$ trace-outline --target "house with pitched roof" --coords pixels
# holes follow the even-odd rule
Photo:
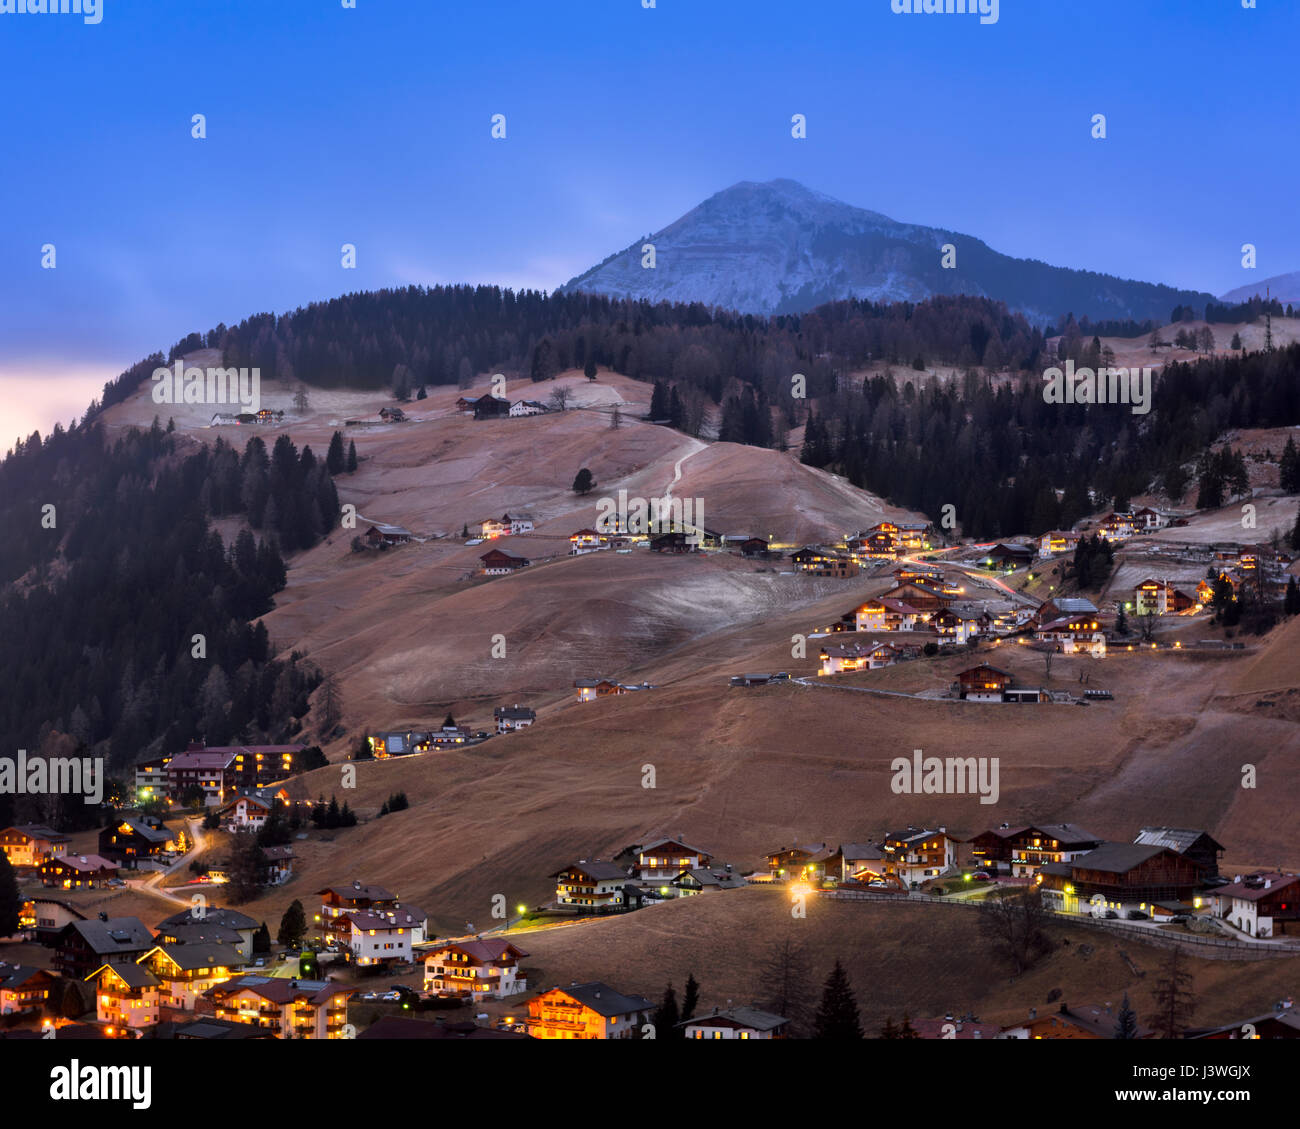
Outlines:
[[[720,1009],[715,1006],[711,1012],[681,1022],[676,1025],[684,1030],[685,1039],[700,1039],[767,1040],[784,1038],[789,1022],[787,1018],[753,1007],[745,1006]]]
[[[1104,841],[1101,837],[1069,823],[1045,824],[1019,828],[1009,836],[1011,870],[1014,877],[1033,877],[1041,867],[1050,863],[1067,863],[1098,848]]]
[[[57,887],[63,889],[88,889],[105,886],[117,878],[119,869],[116,863],[95,854],[85,855],[64,855],[47,858],[39,867],[38,871],[42,884],[47,887]]]
[[[501,734],[520,730],[534,724],[536,720],[536,713],[533,709],[516,704],[511,706],[502,706],[494,708],[494,718],[496,725],[496,733]]]
[[[410,962],[413,958],[413,946],[423,944],[427,930],[427,914],[417,907],[400,903],[389,908],[376,908],[349,911],[337,924],[341,930],[346,929],[342,942],[350,951],[353,962],[360,966]]]
[[[48,1000],[55,978],[47,971],[38,967],[0,961],[0,1015],[9,1016],[40,1012]]]
[[[488,576],[507,575],[529,566],[531,562],[528,558],[502,550],[493,548],[481,556],[483,575]]]
[[[527,990],[527,983],[519,968],[519,961],[530,955],[504,938],[488,938],[471,941],[447,942],[426,950],[424,957],[424,990],[439,996],[468,999],[474,1002],[489,998],[503,998]]]
[[[1093,657],[1104,657],[1106,653],[1106,637],[1098,619],[1087,616],[1066,616],[1044,624],[1035,631],[1036,640],[1050,645],[1062,654],[1087,654]]]
[[[556,881],[556,903],[562,907],[570,907],[586,912],[620,910],[626,906],[623,889],[629,876],[625,869],[615,864],[597,859],[589,860],[583,859],[551,875]]]
[[[183,910],[166,918],[157,925],[156,941],[165,944],[203,943],[208,944],[230,944],[242,958],[251,959],[253,938],[260,925],[255,919],[234,909],[217,906],[203,906]]]
[[[96,996],[96,1019],[100,1024],[134,1031],[155,1026],[159,1020],[159,995],[162,981],[146,966],[135,962],[104,963],[85,978],[87,982],[93,982]]]
[[[881,842],[883,851],[882,868],[884,880],[895,879],[905,887],[947,874],[955,865],[957,839],[946,832],[946,828],[926,829],[909,826],[904,830],[886,833]]]
[[[659,838],[639,847],[633,873],[642,881],[653,884],[671,881],[685,871],[708,867],[712,861],[711,853],[689,845],[679,838]]]
[[[269,1031],[281,1039],[346,1039],[347,1002],[355,990],[330,981],[276,978],[255,974],[244,974],[227,980],[208,989],[204,994],[217,1020],[246,1024]]]
[[[314,929],[321,934],[324,943],[330,944],[343,941],[350,936],[350,928],[343,927],[343,918],[353,911],[376,909],[390,909],[398,904],[397,896],[382,886],[367,884],[354,880],[350,885],[332,886],[316,892],[322,899],[320,910],[313,922]]]
[[[1226,848],[1206,832],[1198,829],[1159,827],[1142,827],[1134,841],[1140,844],[1166,846],[1192,860],[1207,877],[1218,876],[1219,862]]]
[[[1248,875],[1235,875],[1233,882],[1212,891],[1208,897],[1214,915],[1253,937],[1270,938],[1285,935],[1300,935],[1300,876],[1278,872],[1260,872]]]
[[[0,832],[0,849],[13,867],[36,867],[49,858],[66,854],[70,840],[68,836],[40,824],[13,825]]]
[[[65,976],[83,980],[95,969],[104,963],[134,962],[153,946],[154,938],[150,930],[136,917],[111,918],[102,913],[96,918],[69,922],[54,940],[54,969]]]
[[[1133,600],[1135,615],[1147,615],[1186,614],[1200,609],[1194,596],[1188,594],[1169,582],[1148,578],[1135,587]]]
[[[1121,914],[1134,910],[1150,914],[1152,903],[1164,901],[1184,902],[1190,899],[1201,886],[1201,869],[1194,861],[1165,846],[1107,842],[1067,862],[1045,864],[1038,870],[1038,878],[1045,902],[1061,912],[1102,916],[1108,911]]]
[[[721,866],[696,868],[684,871],[668,883],[668,889],[678,897],[689,896],[725,890],[741,888],[747,885],[745,879],[734,871],[729,863]]]
[[[856,630],[866,632],[897,631],[913,631],[922,615],[920,610],[903,600],[889,598],[869,599],[850,613]]]
[[[115,821],[111,826],[101,830],[98,837],[98,854],[122,867],[136,869],[141,862],[147,862],[176,849],[176,840],[172,833],[159,821],[146,816],[128,816]]]
[[[245,794],[238,797],[218,810],[218,816],[227,827],[233,830],[260,830],[270,817],[272,806],[270,802],[252,794]]]
[[[650,1021],[655,1005],[644,997],[623,995],[600,981],[583,984],[572,984],[567,988],[555,987],[529,1000],[527,1024],[530,1036],[540,1039],[629,1039],[638,1037],[642,1026]]]
[[[139,958],[137,963],[147,968],[158,980],[158,1002],[160,1006],[194,1011],[195,1004],[208,990],[238,974],[248,960],[230,945],[196,943],[155,945]]]

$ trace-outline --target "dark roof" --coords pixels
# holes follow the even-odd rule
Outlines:
[[[4,829],[5,832],[16,831],[31,839],[37,839],[52,842],[69,842],[69,836],[54,830],[45,825],[35,824],[23,824],[21,825],[13,825]]]
[[[157,1025],[150,1033],[156,1038],[197,1039],[209,1040],[222,1039],[234,1040],[276,1038],[272,1030],[252,1024],[207,1017],[189,1022],[171,1022]]]
[[[104,921],[96,918],[72,922],[65,928],[79,934],[90,949],[98,955],[103,955],[121,952],[142,952],[153,946],[154,936],[137,917],[117,917]]]
[[[503,706],[494,708],[494,715],[497,719],[516,720],[535,720],[536,714],[532,708],[517,706]]]
[[[150,969],[143,965],[135,962],[109,962],[96,969],[84,979],[88,980],[95,977],[105,969],[109,969],[130,987],[135,988],[158,986],[160,982]]]
[[[369,884],[354,883],[347,886],[334,886],[323,888],[315,893],[322,895],[332,893],[352,900],[367,899],[374,901],[396,901],[395,895],[382,886]]]
[[[557,877],[572,870],[579,870],[596,881],[619,878],[625,878],[629,875],[625,869],[615,864],[599,860],[593,860],[572,864],[550,876]]]
[[[639,853],[643,855],[667,845],[682,847],[689,852],[701,856],[710,857],[708,852],[693,846],[677,838],[659,838],[648,843],[640,848]]]
[[[238,945],[244,939],[239,932],[224,926],[204,920],[174,926],[164,929],[160,927],[160,935],[165,935],[169,943],[186,944],[219,944]]]
[[[231,967],[241,967],[249,961],[236,950],[222,945],[176,944],[166,943],[153,946],[153,948],[164,953],[167,958],[183,971],[191,971],[202,968]]]
[[[0,989],[13,990],[18,988],[39,974],[46,971],[35,966],[26,966],[19,964],[8,964],[0,961]]]
[[[179,927],[200,924],[207,927],[217,926],[235,931],[258,928],[259,923],[254,919],[233,909],[213,906],[209,906],[201,918],[195,916],[192,910],[183,910],[159,922],[157,927],[159,931],[175,929]]]
[[[626,996],[598,981],[559,989],[588,1008],[605,1017],[610,1017],[635,1012],[652,1010],[655,1005],[648,999],[638,996]]]
[[[1073,863],[1073,867],[1089,869],[1118,874],[1126,873],[1142,863],[1158,855],[1169,848],[1157,845],[1132,844],[1108,842],[1087,853],[1076,858]]]
[[[125,824],[131,828],[132,832],[151,843],[162,844],[170,840],[173,836],[164,828],[156,828],[151,826],[138,817],[129,817],[114,821],[113,829]]]
[[[444,942],[422,950],[426,957],[441,952],[454,949],[464,953],[481,962],[500,960],[509,950],[513,949],[518,958],[527,957],[528,953],[521,950],[504,939],[481,939],[467,942]]]
[[[351,995],[355,990],[340,983],[318,980],[294,979],[253,974],[245,974],[223,982],[204,993],[207,998],[220,999],[242,991],[249,991],[273,1003],[282,1005],[305,999],[313,1003],[321,1003],[336,995]]]
[[[1100,844],[1104,841],[1102,837],[1091,833],[1075,825],[1065,824],[1040,824],[1027,827],[1023,831],[1037,831],[1065,845],[1076,844],[1087,842]]]
[[[1134,843],[1165,846],[1182,853],[1197,843],[1202,837],[1207,840],[1206,845],[1218,851],[1226,850],[1204,830],[1164,827],[1142,827]]]
[[[749,1006],[740,1006],[721,1010],[715,1007],[711,1013],[697,1016],[678,1022],[677,1027],[685,1027],[689,1025],[720,1025],[712,1021],[723,1021],[721,1025],[741,1027],[762,1031],[772,1030],[790,1022],[787,1018]]]

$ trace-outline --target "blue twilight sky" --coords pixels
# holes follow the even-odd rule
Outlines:
[[[738,180],[790,177],[852,204],[977,236],[1004,253],[1217,292],[1300,267],[1296,74],[1300,2],[1221,0],[1001,0],[997,23],[982,27],[976,15],[895,15],[888,0],[656,0],[444,0],[240,0],[104,0],[98,25],[77,16],[6,12],[17,0],[0,0],[0,441],[78,415],[108,377],[190,332],[358,289],[417,283],[486,282],[551,289]],[[1258,244],[1258,270],[1242,270],[1239,247]],[[808,140],[790,138],[790,115],[807,114]],[[1108,140],[1090,138],[1092,114],[1108,115]],[[340,268],[342,243],[357,245],[358,269]],[[490,117],[507,115],[507,140],[490,139]],[[191,139],[192,114],[207,115],[207,140]],[[44,243],[56,245],[56,270],[40,268]]]

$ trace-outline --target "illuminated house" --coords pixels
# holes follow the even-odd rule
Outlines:
[[[1041,535],[1038,547],[1038,556],[1045,558],[1064,553],[1072,553],[1077,549],[1081,536],[1078,532],[1054,530]]]
[[[1145,523],[1141,523],[1130,513],[1111,513],[1102,519],[1098,527],[1098,534],[1105,541],[1120,541],[1134,536],[1139,530],[1139,526],[1146,528]]]
[[[259,926],[256,920],[236,910],[217,906],[205,906],[200,917],[197,908],[183,910],[163,920],[157,927],[156,941],[161,944],[230,944],[242,959],[251,959],[253,939]],[[241,962],[233,959],[232,964]]]
[[[1100,837],[1075,826],[1067,824],[1045,824],[1018,829],[1009,838],[1011,870],[1014,877],[1033,877],[1043,865],[1054,863],[1068,863],[1102,845],[1103,841]]]
[[[1065,863],[1050,863],[1040,868],[1038,878],[1045,903],[1063,912],[1101,916],[1107,911],[1121,912],[1134,909],[1150,913],[1152,903],[1164,901],[1186,902],[1200,887],[1202,870],[1191,860],[1169,848],[1156,845],[1130,844],[1108,842]]]
[[[72,921],[60,932],[54,942],[54,969],[68,978],[84,980],[95,969],[106,963],[134,962],[154,945],[154,936],[137,917],[110,918],[102,913],[98,918]]]
[[[599,981],[580,985],[574,984],[567,989],[553,988],[528,1001],[529,1015],[527,1021],[530,1035],[540,1039],[628,1039],[637,1037],[640,1027],[648,1022],[655,1006],[650,1000],[637,996],[624,996]]]
[[[791,554],[791,560],[801,572],[807,575],[818,577],[848,578],[858,575],[859,565],[855,559],[818,547],[805,547]]]
[[[1207,578],[1200,581],[1196,589],[1196,602],[1204,607],[1210,605],[1214,597],[1214,582]],[[1233,595],[1238,595],[1242,584],[1242,578],[1237,572],[1230,570],[1218,570],[1217,579],[1224,581],[1229,585]]]
[[[172,757],[168,755],[137,764],[135,768],[135,785],[137,802],[142,804],[157,800],[167,799],[168,793],[168,785],[167,767]]]
[[[914,631],[922,611],[902,600],[889,598],[872,599],[857,608],[852,614],[857,631],[873,632],[886,631]]]
[[[65,889],[87,889],[105,886],[118,875],[118,866],[109,860],[93,854],[89,855],[68,855],[51,857],[41,864],[38,871],[43,885]]]
[[[981,556],[981,562],[989,567],[1013,570],[1033,563],[1038,549],[1026,545],[998,543]]]
[[[989,616],[979,612],[948,607],[939,610],[930,617],[930,627],[940,636],[939,643],[947,643],[963,644],[980,633],[992,622]]]
[[[883,877],[885,852],[880,845],[872,843],[841,843],[837,852],[840,862],[840,870],[839,877],[841,881],[868,882]]]
[[[1031,1009],[1031,1016],[1027,1022],[1004,1028],[1001,1038],[1034,1040],[1045,1039],[1114,1039],[1119,1017],[1118,1010],[1109,1005],[1089,1005],[1069,1008],[1063,1003],[1058,1010],[1039,1016],[1036,1009]],[[1143,1039],[1154,1038],[1155,1031],[1138,1023],[1136,1038]]]
[[[883,878],[896,879],[905,887],[944,874],[955,865],[957,840],[946,833],[944,826],[934,830],[909,827],[903,831],[886,833],[882,841],[883,854],[882,861]]]
[[[1134,591],[1134,608],[1137,615],[1151,615],[1182,614],[1199,609],[1196,600],[1166,581],[1148,579],[1137,585]]]
[[[322,898],[321,908],[315,919],[314,927],[322,936],[325,943],[345,943],[352,931],[341,926],[342,919],[353,911],[394,908],[398,903],[397,896],[381,886],[364,884],[355,880],[350,886],[328,887],[317,892]]]
[[[745,879],[734,872],[730,864],[719,867],[696,868],[682,872],[668,884],[669,890],[677,896],[682,897],[745,887],[747,883]]]
[[[427,915],[417,907],[399,904],[389,908],[375,908],[350,911],[338,923],[339,928],[348,930],[343,939],[356,964],[364,966],[411,961],[413,957],[413,946],[424,942],[427,925]]]
[[[207,990],[204,994],[218,1020],[240,1023],[271,1031],[280,1039],[341,1039],[346,1037],[347,1004],[354,991],[329,981],[286,979],[244,973]]]
[[[1214,915],[1253,937],[1268,938],[1286,935],[1300,935],[1300,876],[1276,872],[1265,872],[1236,877],[1231,884],[1214,890],[1209,896]]]
[[[895,663],[902,657],[904,650],[886,642],[882,642],[869,646],[862,646],[858,644],[830,645],[823,647],[819,655],[821,665],[818,674],[826,675],[863,670],[875,670]]]
[[[536,719],[536,713],[532,708],[522,707],[516,704],[512,706],[495,707],[494,716],[497,734],[501,734],[522,729],[532,725]]]
[[[488,539],[531,532],[534,528],[534,523],[531,517],[519,514],[514,515],[506,514],[500,519],[487,519],[481,523],[481,536]]]
[[[1149,507],[1144,507],[1131,514],[1135,526],[1144,530],[1150,530],[1164,528],[1170,524],[1170,517],[1162,512]]]
[[[194,1011],[195,1001],[209,989],[231,978],[247,963],[247,959],[231,946],[195,944],[155,945],[136,962],[147,968],[159,980],[158,1005]]]
[[[766,855],[766,861],[773,881],[794,881],[798,880],[820,883],[826,876],[828,862],[837,855],[826,843],[796,844],[778,849]]]
[[[1142,827],[1135,839],[1136,843],[1169,847],[1193,861],[1207,878],[1218,876],[1220,859],[1226,848],[1206,832],[1196,829],[1161,827]]]
[[[259,830],[264,826],[271,813],[271,804],[254,795],[243,795],[221,808],[218,813],[222,820],[228,827],[239,830]]]
[[[595,911],[625,908],[624,888],[629,876],[626,870],[615,864],[600,860],[580,861],[550,876],[556,880],[556,901],[559,906],[580,908],[585,911]]]
[[[585,528],[576,532],[570,536],[570,555],[580,555],[605,549],[608,545],[603,535],[596,530]]]
[[[32,934],[38,943],[51,947],[63,929],[74,921],[83,921],[87,918],[80,910],[66,902],[49,897],[38,896],[25,900],[20,908],[20,930]]]
[[[980,702],[1003,702],[1005,691],[1013,685],[1015,679],[1009,672],[987,664],[981,664],[958,673],[959,695],[964,700]]]
[[[713,859],[710,853],[688,845],[679,839],[661,838],[639,848],[633,874],[642,881],[654,884],[671,881],[685,871],[708,867]]]
[[[573,684],[577,692],[577,699],[581,702],[591,701],[603,696],[622,694],[626,692],[626,688],[616,681],[604,678],[584,678],[575,680]]]
[[[945,593],[940,586],[930,584],[924,581],[914,580],[902,582],[884,593],[880,600],[891,600],[901,602],[920,613],[920,619],[927,620],[930,614],[946,607],[953,602],[953,597]]]
[[[34,867],[48,859],[66,854],[69,837],[43,825],[35,824],[10,826],[0,833],[0,849],[13,867]]]
[[[96,1019],[101,1024],[135,1030],[156,1025],[159,1019],[158,1007],[161,982],[147,966],[133,962],[103,964],[85,979],[94,982],[96,995]]]
[[[124,867],[135,869],[141,860],[153,859],[175,849],[176,843],[172,834],[160,821],[144,816],[130,816],[100,831],[98,839],[98,854]]]
[[[17,1015],[25,1013],[39,1013],[48,999],[55,977],[43,969],[0,961],[0,1015]]]
[[[1057,651],[1066,654],[1084,653],[1098,658],[1106,655],[1106,640],[1099,621],[1086,617],[1063,617],[1038,627],[1035,635],[1038,640],[1053,645]]]
[[[686,1039],[700,1039],[767,1040],[784,1038],[789,1019],[751,1007],[732,1007],[722,1011],[715,1006],[711,1013],[680,1022],[677,1026],[684,1029]]]
[[[227,781],[227,770],[234,764],[234,753],[227,750],[192,749],[174,756],[167,765],[168,797],[174,801],[180,801],[191,788],[202,790],[204,806],[219,806],[225,799],[228,786],[233,788],[233,780]]]
[[[465,942],[448,942],[428,951],[425,960],[424,990],[440,996],[468,999],[475,1002],[489,998],[502,998],[527,990],[527,981],[519,972],[518,961],[530,955],[504,939],[485,939]]]

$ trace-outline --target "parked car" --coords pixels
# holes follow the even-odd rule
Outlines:
[[[384,1001],[395,1002],[401,1000],[401,993],[397,991],[389,991],[382,994],[379,998]]]

